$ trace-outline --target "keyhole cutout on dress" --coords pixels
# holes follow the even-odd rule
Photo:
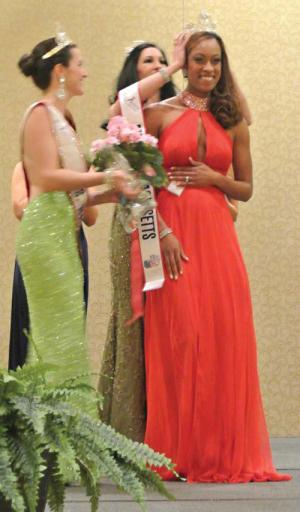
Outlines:
[[[204,162],[206,157],[207,151],[207,136],[204,124],[201,115],[199,115],[199,118],[197,124],[197,158],[199,162]]]

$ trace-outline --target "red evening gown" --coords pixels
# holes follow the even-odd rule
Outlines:
[[[156,450],[166,454],[175,462],[177,472],[191,482],[241,482],[291,479],[288,475],[277,474],[273,464],[259,386],[257,369],[256,346],[248,279],[232,219],[223,193],[215,187],[202,188],[186,188],[180,198],[164,189],[158,195],[158,211],[180,241],[190,261],[184,265],[184,273],[176,282],[167,277],[163,288],[147,293],[145,313],[145,340],[147,403],[147,422],[145,442]],[[226,175],[232,159],[232,139],[209,112],[200,112],[189,109],[164,130],[160,139],[160,148],[164,155],[165,167],[189,165],[188,156],[198,159],[198,124],[200,115],[206,135],[206,156],[204,162],[214,170]],[[164,479],[172,479],[173,475],[163,468],[159,472]]]

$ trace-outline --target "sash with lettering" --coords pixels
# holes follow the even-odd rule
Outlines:
[[[138,231],[133,232],[131,236],[131,304],[133,315],[127,324],[132,323],[143,314],[144,309],[142,291],[147,291],[157,289],[162,287],[164,282],[164,274],[160,248],[156,209],[154,208],[145,212],[139,221],[138,227]],[[138,125],[143,133],[145,133],[144,121],[141,102],[138,90],[138,83],[134,83],[128,87],[119,91],[119,98],[122,115],[130,122]],[[154,191],[151,185],[147,186],[154,200]]]

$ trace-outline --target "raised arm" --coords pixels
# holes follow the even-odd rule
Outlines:
[[[142,102],[150,98],[161,89],[166,82],[166,78],[172,76],[176,72],[183,67],[185,60],[185,45],[189,36],[188,34],[181,33],[175,38],[174,43],[173,56],[171,64],[160,69],[161,70],[139,81],[138,84],[140,96]],[[109,109],[109,115],[112,117],[121,113],[119,100],[117,99],[113,105]]]

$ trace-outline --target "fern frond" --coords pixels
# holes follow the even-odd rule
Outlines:
[[[143,510],[146,510],[144,505],[145,495],[145,485],[140,479],[136,470],[131,464],[127,463],[120,459],[119,464],[119,468],[122,473],[122,481],[117,482],[115,481],[116,485],[121,489],[132,496],[136,502],[140,505]]]
[[[57,470],[61,477],[65,482],[76,481],[79,479],[79,468],[78,464],[76,460],[76,451],[71,444],[69,440],[66,436],[63,436],[60,441],[61,441],[61,448],[57,455]]]
[[[43,435],[44,431],[45,422],[45,418],[47,413],[46,409],[41,402],[40,397],[34,395],[32,396],[16,396],[10,400],[16,411],[20,413],[24,419],[33,429],[38,435]]]
[[[174,500],[175,498],[166,488],[162,479],[158,474],[147,467],[143,470],[136,468],[135,471],[137,476],[142,483],[145,489],[154,490],[158,492],[162,495],[166,497],[167,499]]]
[[[10,455],[8,450],[5,446],[1,445],[0,448],[0,494],[9,502],[10,502],[14,512],[25,512],[25,503],[23,498],[18,487],[17,478],[11,467]]]
[[[51,459],[48,466],[48,476],[49,480],[48,493],[48,497],[47,501],[52,512],[63,512],[65,496],[65,481],[62,474],[60,472],[58,463],[57,454],[50,454]]]
[[[144,444],[131,441],[123,435],[118,433],[111,427],[100,421],[94,422],[87,416],[81,416],[81,425],[84,425],[90,436],[93,435],[95,446],[108,448],[125,459],[134,463],[139,467],[145,467],[145,465],[156,467],[165,467],[172,470],[175,465],[164,455],[156,452],[148,446]]]
[[[38,383],[45,384],[46,382],[46,377],[47,373],[53,372],[58,369],[58,365],[42,362],[44,361],[39,361],[32,364],[27,364],[22,367],[18,367],[15,371],[10,371],[9,374],[15,376],[19,382],[24,382],[26,385],[35,383],[33,384],[37,385]]]
[[[81,484],[86,488],[86,494],[89,498],[91,506],[91,512],[97,512],[98,508],[99,500],[101,493],[101,487],[99,479],[95,482],[95,480],[91,473],[85,465],[81,462],[79,462],[80,468],[80,474]]]
[[[11,465],[18,477],[19,486],[24,496],[29,512],[35,512],[37,504],[40,482],[43,476],[44,466],[44,460],[42,454],[43,450],[39,440],[30,432],[26,431],[20,438],[20,433],[16,432],[14,436],[8,440],[8,444],[9,450],[12,455],[11,461]]]

